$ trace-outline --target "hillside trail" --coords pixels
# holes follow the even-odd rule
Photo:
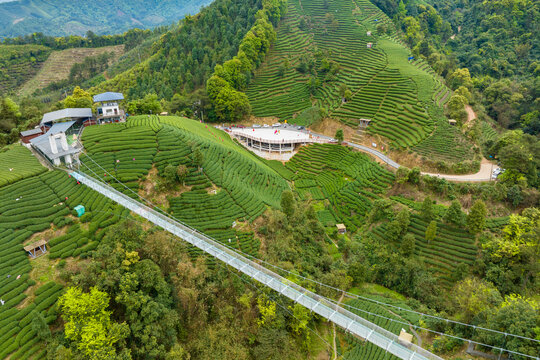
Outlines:
[[[338,358],[337,350],[336,337],[336,327],[334,322],[333,324],[333,360],[337,360]],[[345,293],[343,291],[338,301],[338,305],[343,301]]]
[[[465,109],[467,113],[467,121],[466,123],[469,127],[471,124],[471,122],[477,118],[476,114],[470,105],[465,105]]]
[[[495,164],[484,158],[483,158],[481,162],[480,170],[474,174],[457,175],[432,173],[426,172],[421,172],[422,175],[427,175],[446,179],[446,180],[458,182],[485,182],[492,181],[492,171],[498,167]],[[402,166],[381,152],[372,148],[362,145],[350,142],[347,142],[348,146],[352,147],[360,151],[369,153],[393,168],[397,169]],[[329,136],[309,131],[312,136],[316,136],[321,139],[330,141],[332,138]]]

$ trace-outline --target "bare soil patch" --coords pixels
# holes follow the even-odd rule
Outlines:
[[[337,120],[330,118],[326,118],[318,123],[313,125],[309,128],[311,131],[319,133],[330,137],[334,137],[337,130],[339,129],[343,129],[344,135],[344,141],[350,141],[356,132],[356,129],[355,129],[342,123]]]

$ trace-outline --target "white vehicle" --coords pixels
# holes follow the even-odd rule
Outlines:
[[[263,127],[266,128],[271,127],[267,124],[264,124]]]
[[[275,123],[271,126],[274,127],[280,127],[281,125],[281,123]]]
[[[257,124],[253,124],[252,127],[255,128],[261,128],[261,125]]]

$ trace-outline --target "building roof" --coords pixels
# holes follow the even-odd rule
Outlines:
[[[346,229],[345,225],[343,224],[336,224],[337,229],[339,230]]]
[[[93,116],[91,108],[67,108],[64,109],[44,114],[41,123],[42,124],[59,120],[67,118],[88,118]]]
[[[33,146],[37,148],[46,156],[51,159],[58,158],[70,154],[77,153],[79,149],[71,147],[68,148],[68,150],[63,150],[60,139],[56,139],[58,153],[53,154],[49,141],[49,136],[64,132],[68,130],[77,121],[67,121],[69,122],[58,123],[54,124],[46,133],[42,135],[30,140],[30,142]]]
[[[124,97],[122,93],[108,92],[106,92],[93,96],[93,100],[94,102],[98,102],[115,101],[124,100]]]
[[[37,128],[29,130],[20,132],[20,135],[24,137],[39,134],[43,133],[42,132],[41,128]]]
[[[48,243],[47,242],[47,241],[43,239],[39,241],[28,245],[23,247],[25,251],[30,251],[35,249]]]

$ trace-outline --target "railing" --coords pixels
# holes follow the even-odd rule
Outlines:
[[[266,139],[256,136],[243,132],[235,130],[232,130],[230,133],[233,135],[246,138],[263,143],[274,144],[287,144],[306,143],[310,143],[315,142],[314,139],[310,138],[296,139],[291,139],[287,140],[283,139],[276,140],[270,139]],[[302,133],[300,133],[304,135],[306,134]]]
[[[413,360],[442,360],[441,358],[411,343],[401,343],[396,335],[343,308],[327,299],[316,294],[267,269],[259,264],[243,256],[190,227],[170,218],[114,189],[110,185],[102,183],[85,174],[78,172],[70,173],[75,179],[153,223],[240,271],[245,274],[334,323],[352,334],[360,337],[372,343],[390,353],[402,359]]]

